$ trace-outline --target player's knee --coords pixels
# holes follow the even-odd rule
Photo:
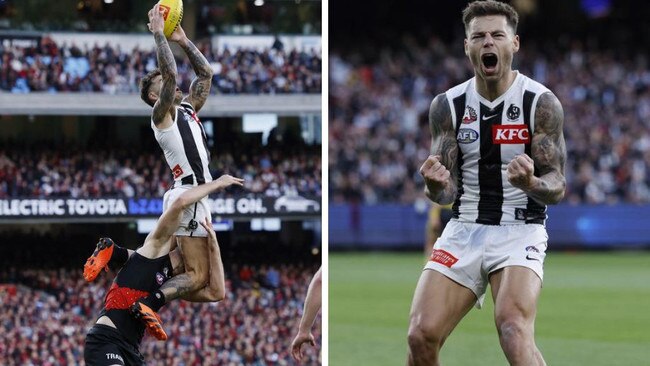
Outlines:
[[[530,335],[532,335],[532,330],[527,329],[531,327],[529,327],[523,318],[504,318],[497,322],[497,326],[498,332],[501,342],[511,347],[523,342],[527,342]]]
[[[438,327],[432,326],[427,326],[418,321],[412,320],[408,331],[408,344],[412,352],[422,352],[426,350],[432,350],[437,352],[442,346],[445,340],[445,337]]]
[[[215,302],[222,301],[225,297],[226,294],[225,289],[218,288],[214,289],[214,288],[209,290],[209,300],[213,302]]]

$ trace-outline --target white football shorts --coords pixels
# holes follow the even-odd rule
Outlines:
[[[543,282],[543,266],[548,238],[545,226],[538,224],[504,225],[500,226],[461,222],[452,219],[445,228],[441,236],[436,242],[432,253],[424,269],[435,270],[463,286],[473,291],[477,298],[476,306],[480,308],[483,303],[490,273],[509,266],[520,266],[532,269]]]
[[[205,229],[200,224],[207,217],[209,222],[212,222],[211,215],[208,203],[208,199],[207,196],[196,203],[191,205],[184,209],[178,230],[174,233],[178,236],[207,237],[208,235]],[[163,212],[165,212],[181,194],[194,187],[188,185],[186,186],[181,186],[170,189],[164,194],[163,201]],[[197,225],[193,230],[190,224],[191,220],[195,221]]]

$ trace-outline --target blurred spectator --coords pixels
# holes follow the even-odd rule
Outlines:
[[[0,149],[0,198],[25,197],[137,197],[141,198],[162,197],[172,183],[172,176],[166,163],[158,150],[154,153],[143,149],[112,147],[106,149],[96,146],[87,149],[51,148],[40,145],[34,146],[10,146],[3,144],[4,150]],[[263,151],[240,148],[228,153],[212,155],[211,172],[214,178],[226,173],[246,179],[246,192],[275,197],[287,194],[321,195],[320,147],[296,149],[291,150],[276,148]]]
[[[267,288],[253,278],[245,283],[227,281],[228,292],[225,300],[219,303],[207,303],[203,304],[175,301],[163,308],[161,314],[165,328],[170,337],[167,342],[159,342],[146,336],[141,351],[149,363],[179,366],[220,365],[230,366],[257,365],[296,365],[290,355],[291,336],[301,313],[307,286],[314,268],[285,264],[275,268],[280,274],[280,285],[277,289]],[[83,365],[83,345],[87,330],[95,322],[112,277],[107,274],[100,276],[94,283],[88,284],[81,277],[81,271],[63,269],[53,270],[5,270],[0,273],[0,284],[11,282],[12,286],[0,285],[0,358],[5,366],[24,365]],[[320,365],[317,350],[308,349],[305,365]],[[231,278],[238,268],[231,268],[226,278]],[[316,338],[320,338],[319,325],[314,331]]]
[[[353,52],[344,56],[330,52],[330,112],[329,145],[330,197],[333,202],[363,202],[371,205],[380,202],[400,202],[409,204],[423,197],[418,169],[429,153],[431,136],[428,125],[428,107],[434,96],[474,76],[471,65],[463,54],[454,54],[451,48],[434,38],[424,48],[411,39],[407,38],[399,50],[383,49],[378,61],[362,64],[360,54]],[[563,104],[565,115],[564,127],[568,156],[566,167],[567,187],[565,201],[571,203],[609,204],[618,203],[650,203],[650,66],[647,58],[641,54],[624,57],[601,51],[588,49],[577,43],[568,51],[553,49],[540,52],[537,45],[525,42],[515,58],[514,68],[544,84],[555,93]]]
[[[112,94],[139,92],[138,84],[143,75],[155,68],[157,63],[155,49],[145,50],[122,50],[119,45],[97,45],[81,48],[75,45],[58,45],[45,36],[39,49],[35,47],[26,48],[0,45],[0,89],[17,93],[27,93],[32,91],[63,92],[101,92]],[[208,43],[197,44],[212,66],[214,74],[211,94],[264,94],[321,93],[321,56],[317,50],[302,51],[273,48],[262,51],[247,49],[226,50],[222,53],[214,52]],[[187,93],[194,74],[191,65],[186,57],[179,57],[177,61],[179,87]]]

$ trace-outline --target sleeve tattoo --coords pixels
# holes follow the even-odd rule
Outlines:
[[[187,42],[181,45],[182,48],[187,55],[192,66],[196,74],[196,78],[192,82],[190,88],[190,93],[187,99],[197,112],[202,108],[208,97],[210,92],[211,84],[213,73],[211,66],[205,57],[192,42],[188,40]]]
[[[153,34],[156,43],[158,66],[161,72],[162,80],[162,85],[159,98],[154,106],[152,118],[155,124],[162,121],[173,105],[176,87],[176,80],[177,72],[176,63],[166,38],[162,32],[157,32]]]
[[[437,192],[432,192],[427,185],[425,189],[425,193],[431,200],[440,204],[448,204],[454,201],[457,191],[457,181],[459,172],[457,164],[458,150],[458,145],[452,120],[451,111],[448,103],[445,94],[440,94],[432,101],[429,112],[429,123],[432,136],[431,154],[441,156],[440,161],[450,173],[450,183],[445,190]]]
[[[562,106],[556,96],[548,92],[540,96],[535,113],[535,128],[531,145],[531,157],[534,161],[536,174],[540,179],[535,179],[532,188],[526,192],[531,197],[545,204],[556,204],[563,198],[566,186],[564,171],[566,159],[566,147],[563,132],[563,124],[564,118]]]

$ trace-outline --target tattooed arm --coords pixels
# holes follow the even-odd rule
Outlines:
[[[153,9],[149,12],[149,18],[150,20],[149,27],[154,36],[156,47],[158,66],[161,72],[162,84],[159,97],[153,108],[152,119],[157,126],[166,120],[171,120],[173,114],[172,109],[175,95],[177,70],[175,60],[166,38],[163,32],[164,23],[159,9],[159,5],[155,5]]]
[[[439,94],[431,103],[429,114],[429,123],[432,136],[431,155],[424,163],[420,169],[420,174],[424,177],[425,183],[425,193],[431,200],[440,204],[449,204],[455,199],[457,192],[457,179],[459,172],[457,164],[458,146],[449,105],[444,94]]]
[[[540,96],[535,113],[535,130],[532,138],[531,149],[532,158],[525,155],[519,155],[508,165],[508,178],[513,185],[523,190],[527,195],[544,204],[555,204],[561,201],[565,193],[566,183],[564,175],[564,167],[566,159],[566,148],[563,133],[563,123],[564,119],[562,106],[556,96],[548,92]],[[533,175],[536,169],[538,176]]]
[[[205,57],[191,41],[186,36],[182,28],[179,26],[170,37],[171,41],[177,42],[186,54],[196,74],[196,78],[192,81],[189,95],[184,99],[193,106],[196,112],[200,110],[206,101],[210,91],[213,72],[209,63]]]

